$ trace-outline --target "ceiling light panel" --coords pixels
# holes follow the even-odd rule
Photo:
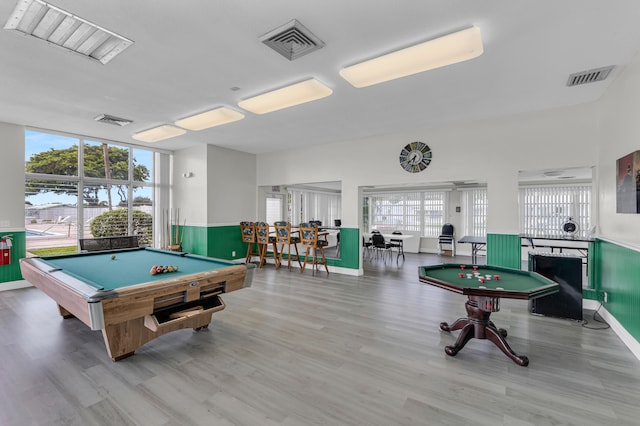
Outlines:
[[[133,139],[144,142],[156,142],[175,137],[185,134],[186,130],[172,126],[168,125],[164,125],[144,131],[136,133],[132,136]]]
[[[182,119],[175,122],[177,126],[190,130],[197,131],[217,126],[226,124],[240,120],[244,118],[244,114],[234,110],[225,107],[221,107],[206,112]]]
[[[242,108],[257,114],[263,114],[294,106],[323,98],[332,94],[332,89],[312,77],[311,79],[269,92],[244,100],[237,104]]]
[[[480,29],[476,26],[443,36],[354,65],[342,69],[339,74],[355,87],[360,88],[369,86],[468,60],[480,56],[483,52],[483,47]]]
[[[6,30],[14,30],[51,43],[93,59],[105,64],[133,44],[133,41],[98,26],[90,22],[40,0],[19,0],[12,14],[4,26]]]

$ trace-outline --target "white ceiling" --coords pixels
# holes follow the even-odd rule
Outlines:
[[[329,0],[312,2],[291,0],[192,0],[170,1],[146,0],[51,0],[52,4],[133,40],[135,44],[105,66],[99,63],[13,31],[0,29],[0,121],[130,143],[132,134],[225,104],[237,109],[238,100],[314,76],[334,90],[329,98],[260,116],[247,112],[245,120],[152,144],[158,148],[174,150],[205,143],[251,153],[262,153],[378,135],[589,102],[598,99],[640,49],[640,0],[595,1],[591,0],[402,0]],[[363,89],[355,89],[338,75],[341,67],[472,25],[481,27],[485,54],[474,60]],[[295,18],[327,44],[324,48],[292,62],[259,42],[261,36]],[[616,64],[607,81],[575,87],[565,87],[570,73]],[[135,121],[124,128],[95,122],[93,117],[105,113]],[[0,4],[0,22],[3,27],[17,0],[3,0]]]

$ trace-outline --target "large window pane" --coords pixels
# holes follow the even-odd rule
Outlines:
[[[136,181],[143,181],[148,182],[152,179],[153,173],[153,152],[151,151],[141,149],[133,148],[133,154],[134,174],[133,179]]]
[[[31,181],[27,180],[25,185],[27,189],[25,200],[25,215],[26,245],[27,255],[44,254],[36,251],[53,247],[59,248],[54,253],[67,253],[77,251],[78,210],[77,205],[77,182],[53,182]]]
[[[33,173],[66,176],[78,176],[78,153],[79,139],[71,137],[54,134],[49,134],[27,130],[25,133],[25,171],[28,173]]]
[[[129,180],[129,160],[130,148],[113,145],[102,142],[89,141],[85,141],[84,146],[84,176],[118,180]]]

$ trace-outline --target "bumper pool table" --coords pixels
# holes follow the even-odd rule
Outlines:
[[[60,313],[64,318],[76,317],[94,330],[101,330],[109,356],[115,361],[133,355],[136,349],[155,338],[172,331],[188,328],[196,330],[207,328],[212,318],[212,314],[226,307],[219,295],[251,286],[255,264],[238,264],[234,262],[177,252],[166,251],[149,248],[136,248],[58,256],[25,258],[20,260],[20,267],[24,278],[52,298],[58,305]],[[150,271],[153,265],[164,266],[177,266],[179,270],[152,275]]]
[[[419,281],[467,296],[465,306],[468,317],[459,319],[450,325],[445,322],[440,323],[440,329],[447,332],[461,330],[457,340],[453,346],[445,346],[445,352],[451,356],[455,356],[466,344],[472,338],[487,339],[494,343],[502,352],[520,366],[527,366],[529,362],[528,357],[518,355],[513,351],[505,339],[507,335],[507,331],[503,329],[498,329],[490,319],[491,312],[497,312],[500,308],[500,298],[505,298],[529,300],[558,292],[559,285],[538,273],[503,267],[483,265],[440,264],[431,266],[419,266]]]

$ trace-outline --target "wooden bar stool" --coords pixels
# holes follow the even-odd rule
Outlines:
[[[319,265],[324,265],[324,266],[328,275],[329,272],[324,251],[324,247],[328,245],[326,238],[319,238],[319,229],[317,225],[318,224],[302,223],[299,228],[302,245],[305,249],[305,257],[301,272],[303,272],[307,264],[310,251],[312,251],[311,263],[312,269],[312,275],[315,276],[315,272]],[[320,252],[320,257],[318,257],[318,249]]]
[[[279,265],[277,247],[277,241],[275,236],[270,235],[269,230],[269,224],[265,222],[255,222],[256,234],[256,239],[258,246],[258,251],[260,254],[260,262],[259,267],[261,268],[266,262],[266,256],[268,245],[272,243],[273,249],[273,257],[277,268]]]
[[[299,256],[297,245],[300,241],[300,237],[292,235],[291,226],[289,222],[282,221],[274,222],[274,227],[276,231],[276,243],[281,245],[278,258],[278,264],[276,268],[280,267],[282,263],[282,258],[284,251],[284,245],[288,247],[287,251],[288,257],[287,259],[288,263],[288,269],[291,270],[291,260],[297,260],[301,268],[302,266]],[[295,256],[291,252],[291,246],[293,246],[295,250]]]
[[[245,263],[250,263],[253,256],[260,257],[260,253],[254,251],[254,247],[257,241],[256,238],[256,233],[255,222],[243,221],[240,224],[242,237],[242,241],[248,244],[247,254],[246,256]]]

